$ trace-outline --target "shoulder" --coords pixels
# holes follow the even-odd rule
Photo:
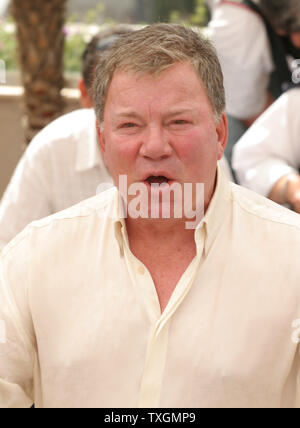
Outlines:
[[[116,220],[118,192],[115,186],[91,198],[85,200],[71,207],[59,212],[31,223],[7,245],[1,252],[2,257],[14,250],[18,251],[18,248],[22,248],[26,243],[26,246],[31,246],[34,241],[34,247],[46,252],[48,248],[59,248],[63,249],[74,246],[77,240],[84,239],[84,235],[91,237],[109,227],[111,221]]]
[[[31,224],[31,229],[40,229],[49,227],[54,223],[61,223],[62,225],[70,221],[79,221],[84,218],[87,220],[91,217],[96,215],[98,219],[113,218],[114,211],[117,195],[117,187],[112,187],[107,190],[102,192],[97,195],[80,202],[73,206],[50,216],[36,221]]]
[[[298,87],[290,90],[281,97],[286,97],[286,102],[289,107],[290,112],[294,114],[295,118],[297,116],[299,119],[300,101],[300,87]]]
[[[300,102],[300,89],[293,89],[283,94],[264,112],[261,115],[245,133],[237,143],[236,148],[237,149],[244,146],[252,146],[256,148],[261,141],[261,143],[271,136],[276,139],[276,137],[279,145],[283,139],[288,141],[290,137],[289,132],[292,127],[299,123],[300,124],[299,116]],[[280,141],[278,141],[280,135]]]
[[[209,23],[209,27],[216,30],[220,29],[224,30],[228,33],[236,33],[237,35],[244,34],[248,34],[248,36],[253,42],[252,36],[254,31],[263,32],[265,33],[265,27],[263,22],[260,16],[255,12],[248,9],[248,8],[241,5],[235,5],[228,3],[222,3],[215,8],[211,22]]]
[[[250,220],[249,225],[251,221],[264,229],[268,223],[268,230],[282,230],[286,234],[289,230],[291,234],[297,235],[300,245],[300,215],[286,208],[279,205],[255,192],[230,182],[233,203],[236,208]]]
[[[251,147],[255,150],[255,154],[259,155],[259,149],[263,149],[264,144],[268,143],[270,150],[275,154],[280,147],[295,146],[296,149],[300,146],[298,144],[300,128],[300,117],[299,113],[300,107],[300,88],[296,89],[290,90],[279,97],[254,123],[241,138],[236,147],[236,151],[245,147]],[[276,142],[276,148],[274,145],[274,139]]]
[[[264,114],[265,115],[272,113],[275,111],[283,112],[289,110],[294,113],[295,117],[299,116],[300,100],[300,88],[293,88],[295,89],[291,89],[284,93],[276,100],[274,102]]]
[[[216,7],[213,17],[209,25],[209,33],[216,48],[221,61],[228,58],[236,64],[241,64],[244,69],[253,66],[260,66],[261,56],[264,61],[263,54],[269,58],[270,50],[268,38],[264,23],[260,16],[256,13],[238,5],[222,4]],[[255,43],[252,42],[255,38]]]
[[[293,145],[294,151],[294,155],[297,159],[297,162],[299,162],[300,150],[299,138],[300,130],[300,113],[299,115],[300,107],[300,88],[296,88],[288,91],[287,96],[287,107],[286,116],[287,128],[289,132],[287,131],[288,137]]]
[[[78,109],[63,115],[58,118],[45,127],[39,134],[47,135],[58,131],[62,136],[71,134],[80,131],[85,125],[91,121],[95,121],[95,114],[93,109]],[[72,127],[68,128],[65,126],[69,125]]]
[[[34,137],[27,150],[30,155],[35,155],[42,151],[53,150],[64,145],[70,146],[83,137],[90,138],[94,135],[95,117],[94,109],[79,109],[59,117],[48,125]]]

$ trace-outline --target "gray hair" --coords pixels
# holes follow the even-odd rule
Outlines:
[[[260,0],[259,4],[260,8],[270,23],[275,29],[279,29],[284,31],[289,34],[300,31],[300,5],[299,0]]]
[[[210,41],[195,31],[182,25],[162,24],[153,24],[133,33],[125,35],[120,39],[100,58],[95,72],[94,83],[94,94],[95,108],[98,121],[102,126],[104,116],[104,112],[107,93],[115,71],[119,70],[131,72],[143,75],[148,74],[158,74],[177,63],[190,63],[194,67],[197,74],[205,88],[213,109],[216,120],[220,120],[225,108],[225,94],[223,82],[223,76],[216,52]]]

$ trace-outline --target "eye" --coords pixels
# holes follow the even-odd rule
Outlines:
[[[184,125],[189,123],[187,120],[179,119],[176,120],[175,121],[174,119],[173,124],[178,125]]]
[[[119,127],[124,128],[132,128],[138,126],[134,123],[130,122],[127,122],[123,124]]]
[[[119,122],[116,127],[116,131],[121,135],[134,135],[140,132],[142,128],[142,124],[140,122],[136,121],[125,121],[123,122]]]
[[[192,121],[188,119],[174,119],[169,123],[170,129],[179,130],[177,131],[184,130],[192,124]]]

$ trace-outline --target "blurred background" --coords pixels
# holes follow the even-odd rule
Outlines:
[[[155,22],[182,22],[202,27],[208,23],[208,13],[204,0],[60,0],[0,0],[0,169],[0,199],[18,161],[27,145],[38,131],[57,117],[80,107],[77,84],[81,69],[81,56],[85,46],[101,28],[120,23],[143,25]]]

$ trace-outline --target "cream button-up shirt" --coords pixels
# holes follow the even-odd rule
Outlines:
[[[197,254],[181,278],[165,310],[161,313],[154,283],[147,269],[130,251],[124,219],[118,216],[118,191],[114,188],[71,208],[30,225],[3,250],[0,260],[0,407],[29,407],[33,401],[38,407],[300,407],[300,364],[299,345],[300,309],[300,217],[252,192],[228,182],[219,170],[216,190],[205,217],[195,231]]]

